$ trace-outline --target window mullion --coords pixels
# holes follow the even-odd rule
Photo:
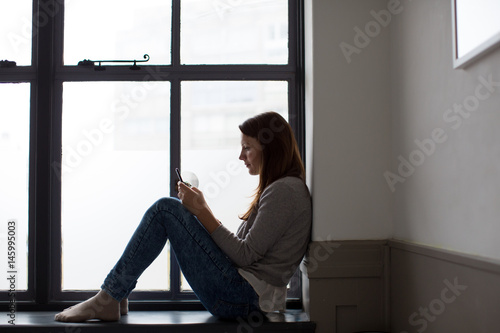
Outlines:
[[[50,156],[51,174],[51,186],[50,190],[51,196],[51,236],[50,249],[51,260],[49,296],[49,301],[64,301],[71,300],[71,293],[62,294],[61,286],[62,276],[62,222],[61,218],[62,196],[61,190],[62,152],[62,89],[63,81],[58,78],[58,74],[63,70],[64,28],[64,9],[65,3],[53,3],[56,7],[52,10],[51,21],[55,28],[52,30],[53,46],[53,52],[51,60],[53,77],[51,79],[52,94],[51,117],[51,124],[52,132],[50,144],[51,152]]]
[[[171,144],[170,170],[171,196],[176,196],[175,186],[176,182],[175,175],[175,168],[180,166],[180,156],[181,142],[180,144],[181,132],[180,106],[181,100],[180,81],[177,77],[171,81],[171,136],[170,140]],[[181,24],[180,20],[181,12],[181,7],[180,0],[172,0],[172,22],[171,57],[172,69],[177,69],[181,70],[180,65],[180,34]],[[178,299],[181,292],[181,271],[172,248],[171,247],[170,270],[170,285],[173,299]]]
[[[172,0],[172,25],[171,54],[172,58],[171,62],[174,69],[180,65],[180,34],[181,24],[180,20],[181,12],[181,7],[180,0]]]
[[[181,97],[180,96],[180,79],[171,80],[171,114],[170,145],[171,143],[170,152],[170,182],[171,186],[170,193],[171,196],[176,196],[176,191],[175,187],[176,183],[175,168],[180,166],[180,139],[181,135],[180,131],[181,127],[180,110]],[[173,298],[176,299],[178,294],[180,293],[180,269],[173,253],[173,249],[171,247],[170,270],[170,286]]]
[[[31,189],[35,191],[34,202],[29,203],[34,213],[29,215],[36,220],[29,224],[34,227],[35,242],[34,255],[30,257],[34,262],[34,287],[36,304],[47,304],[51,296],[50,292],[51,270],[46,268],[52,266],[52,260],[50,243],[52,226],[51,221],[52,215],[51,194],[53,190],[51,181],[53,174],[50,165],[53,155],[53,150],[51,146],[53,101],[54,84],[53,79],[54,17],[50,15],[44,24],[38,24],[36,51],[37,56],[35,64],[37,75],[34,88],[36,92],[36,116],[34,120],[36,128],[36,137],[31,139],[36,140],[35,157],[35,171],[30,173],[34,178]],[[41,14],[34,17],[39,18],[44,11],[53,1],[45,1],[35,2],[39,7],[35,10]]]
[[[34,81],[36,74],[33,65],[29,67],[25,67],[7,68],[2,68],[0,71],[0,83],[24,82]]]

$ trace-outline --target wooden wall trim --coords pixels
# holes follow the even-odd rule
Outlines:
[[[336,241],[312,242],[309,246],[307,254],[302,266],[302,271],[306,274],[308,278],[336,278],[359,277],[379,277],[383,274],[384,264],[384,247],[388,242],[384,240],[364,241],[350,241]]]
[[[359,331],[387,330],[390,324],[389,319],[389,275],[390,270],[388,265],[389,251],[386,240],[364,240],[352,241],[335,241],[311,242],[301,268],[303,276],[303,299],[304,307],[311,320],[317,323],[316,333],[343,333]]]
[[[388,241],[389,248],[395,248],[406,251],[453,263],[473,268],[500,274],[500,260],[498,260],[472,255],[446,249],[438,248],[426,245],[400,240],[392,239]]]
[[[334,241],[312,242],[301,266],[303,281],[303,305],[311,320],[317,323],[316,333],[350,333],[360,331],[383,331],[404,332],[425,331],[429,333],[454,332],[458,333],[483,332],[493,332],[498,328],[496,320],[500,314],[500,260],[491,259],[396,239],[384,240]],[[450,290],[455,284],[457,290]],[[447,298],[442,301],[443,292]],[[451,298],[457,299],[450,303]]]
[[[450,332],[459,333],[482,332],[498,332],[498,319],[500,315],[500,263],[495,260],[434,247],[397,240],[392,240],[388,242],[390,249],[391,282],[390,286],[391,332],[418,332],[433,333]]]

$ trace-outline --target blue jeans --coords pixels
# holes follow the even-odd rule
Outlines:
[[[215,243],[209,234],[193,214],[188,211],[177,198],[162,198],[152,205],[147,211],[124,251],[121,257],[106,278],[101,288],[118,301],[128,297],[134,288],[139,277],[161,252],[168,239],[175,252],[178,263],[184,275],[195,293],[201,302],[210,313],[221,318],[229,318],[246,317],[254,311],[260,311],[258,305],[258,296],[250,284],[240,275],[232,262]]]

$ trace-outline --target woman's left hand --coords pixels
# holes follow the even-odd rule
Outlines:
[[[190,187],[182,182],[178,182],[178,197],[181,201],[184,206],[192,213],[197,216],[198,214],[204,210],[210,210],[205,200],[202,192],[198,188],[194,187]]]
[[[185,184],[181,182],[178,182],[178,196],[182,203],[191,213],[195,215],[205,228],[210,234],[216,230],[220,226],[220,222],[216,219],[208,205],[205,200],[202,192],[198,188],[194,187],[190,187]]]

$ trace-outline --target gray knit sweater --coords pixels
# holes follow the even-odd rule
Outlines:
[[[252,213],[248,220],[243,222],[235,235],[222,225],[217,228],[211,235],[216,243],[237,266],[274,286],[285,286],[289,281],[303,257],[310,239],[311,225],[311,199],[308,189],[301,179],[294,177],[284,177],[274,182],[265,189],[260,198],[257,211]]]

